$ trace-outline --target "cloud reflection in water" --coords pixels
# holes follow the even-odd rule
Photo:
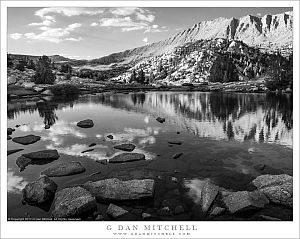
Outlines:
[[[7,177],[7,191],[10,193],[21,193],[22,189],[29,183],[26,181],[25,181],[23,177],[14,174],[14,173],[11,168],[8,168]]]

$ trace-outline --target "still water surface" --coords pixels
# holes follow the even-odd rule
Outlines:
[[[292,146],[293,130],[292,95],[216,93],[181,92],[142,92],[125,94],[121,93],[107,93],[81,96],[75,99],[51,99],[45,102],[32,100],[13,102],[8,102],[8,127],[20,126],[13,133],[13,137],[31,134],[42,136],[41,140],[31,145],[23,146],[8,140],[8,149],[24,148],[23,151],[8,156],[8,217],[49,217],[52,208],[40,208],[21,204],[21,190],[27,183],[37,179],[44,169],[60,161],[80,161],[87,170],[81,174],[52,179],[59,185],[58,190],[68,186],[115,176],[122,179],[137,178],[154,178],[177,177],[185,190],[185,196],[197,203],[197,179],[210,178],[215,184],[230,190],[252,190],[250,183],[257,175],[286,173],[292,175]],[[21,154],[44,149],[57,149],[60,154],[59,160],[43,165],[30,165],[21,173],[15,163]],[[97,160],[108,159],[120,153],[112,147],[123,142],[130,142],[136,145],[134,152],[145,154],[147,160],[143,162],[135,162],[119,165],[102,165]],[[77,122],[84,119],[93,119],[94,128],[83,129],[76,126]],[[96,143],[94,151],[82,153],[92,143]],[[182,145],[168,145],[171,140],[182,141]],[[155,120],[158,116],[166,118],[166,122],[162,124]],[[158,190],[155,200],[162,201],[163,197]],[[177,160],[171,157],[176,153],[184,153]],[[114,136],[113,140],[106,138],[110,134]],[[51,125],[50,129],[44,129],[44,125]],[[102,172],[96,175],[90,175],[96,172]],[[165,192],[171,191],[166,187]],[[265,165],[263,171],[261,165]]]

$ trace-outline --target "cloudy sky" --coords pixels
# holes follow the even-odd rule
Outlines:
[[[66,7],[30,8],[14,8],[10,7],[8,10],[8,52],[18,54],[43,55],[52,55],[57,54],[76,59],[91,59],[158,41],[169,37],[184,29],[204,20],[211,20],[220,17],[241,17],[249,14],[257,16],[262,16],[266,14],[276,14],[291,10],[291,8],[143,8],[137,7],[123,8],[74,8]]]

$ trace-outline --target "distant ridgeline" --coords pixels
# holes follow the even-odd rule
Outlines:
[[[91,60],[75,60],[57,55],[49,56],[53,66],[59,74],[64,71],[60,69],[65,63],[75,68],[69,75],[97,80],[109,80],[124,82],[154,83],[158,82],[163,84],[182,83],[194,83],[217,82],[223,83],[235,81],[264,80],[267,87],[271,90],[292,88],[293,64],[292,58],[293,42],[293,11],[280,14],[258,17],[249,15],[238,19],[233,18],[229,19],[221,18],[210,21],[201,22],[165,40],[99,58]],[[25,61],[27,66],[31,66],[37,62],[40,57],[9,54],[8,59],[12,68],[21,61]]]

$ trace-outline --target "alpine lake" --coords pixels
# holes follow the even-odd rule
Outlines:
[[[215,217],[200,212],[199,199],[202,193],[196,190],[201,180],[207,179],[224,191],[252,191],[256,189],[251,182],[259,175],[269,174],[273,175],[284,174],[293,175],[293,101],[292,94],[193,92],[179,92],[149,91],[145,92],[115,93],[110,92],[80,95],[78,97],[64,98],[48,97],[13,100],[8,102],[8,126],[15,129],[11,136],[16,137],[28,135],[41,136],[40,140],[32,144],[23,145],[7,140],[7,150],[24,149],[7,156],[8,172],[7,186],[8,194],[8,219],[13,220],[28,218],[35,220],[43,218],[51,220],[53,208],[53,201],[41,207],[22,203],[22,190],[26,184],[39,178],[42,171],[54,164],[73,161],[80,162],[86,171],[78,174],[51,178],[58,186],[57,191],[72,186],[110,178],[117,178],[122,180],[141,179],[155,179],[155,191],[153,197],[141,200],[112,202],[130,213],[114,220],[143,220],[142,213],[152,214],[152,220],[179,220],[183,221],[204,220],[263,220],[262,215],[283,220],[293,220],[292,208],[270,203],[261,209],[249,210],[233,214],[227,211]],[[58,160],[31,164],[21,171],[16,164],[16,159],[23,154],[46,149],[56,149],[60,156]],[[109,159],[124,152],[113,147],[123,143],[130,143],[136,146],[132,152],[146,155],[144,160],[122,163],[109,163]],[[103,220],[113,220],[105,213],[110,202],[97,201],[97,211],[103,216]],[[91,119],[95,125],[90,128],[82,128],[77,126],[78,121]],[[93,213],[81,219],[86,220],[96,220]],[[172,212],[163,214],[160,210],[167,206]],[[157,116],[166,119],[162,123],[157,121]],[[176,207],[180,206],[180,213],[174,213]]]

